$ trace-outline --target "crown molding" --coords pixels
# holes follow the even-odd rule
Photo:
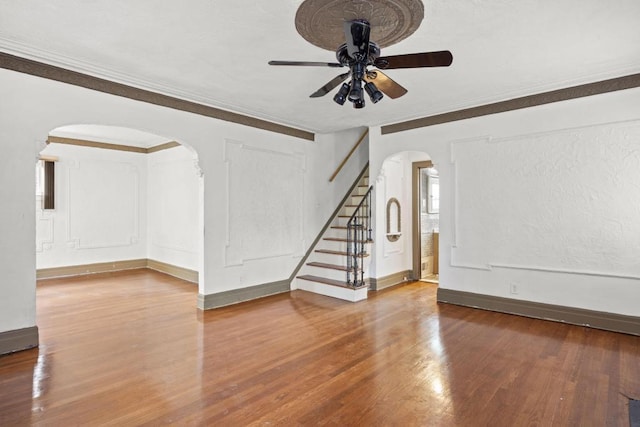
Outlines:
[[[129,152],[145,154],[149,154],[179,146],[182,145],[175,141],[172,141],[147,148],[127,145],[107,143],[82,139],[54,136],[49,136],[47,140],[47,144],[54,143],[79,146]]]
[[[559,89],[478,106],[415,119],[388,125],[380,127],[383,135],[467,119],[542,105],[622,90],[640,87],[640,73],[628,75]]]
[[[286,135],[311,141],[315,139],[314,133],[245,115],[225,110],[208,105],[125,84],[88,74],[30,59],[4,52],[0,52],[0,67],[5,69],[77,86],[130,99],[174,109],[255,128]]]

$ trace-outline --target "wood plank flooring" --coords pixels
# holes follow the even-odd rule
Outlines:
[[[37,301],[41,348],[0,357],[0,426],[42,425],[53,426],[83,425],[197,425],[236,426],[255,425],[410,426],[628,426],[628,397],[640,398],[640,338],[579,327],[435,303],[435,285],[417,282],[371,294],[369,300],[354,304],[300,291],[206,312],[196,310],[196,286],[146,269],[81,278],[48,280],[38,284]]]

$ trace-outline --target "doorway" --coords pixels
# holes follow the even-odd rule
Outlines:
[[[439,280],[439,176],[431,161],[412,162],[412,207],[413,229],[413,269],[414,279],[437,284]]]

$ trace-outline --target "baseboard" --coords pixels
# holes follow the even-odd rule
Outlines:
[[[438,288],[437,295],[437,301],[470,307],[540,319],[560,322],[634,335],[640,335],[640,317],[629,316],[612,313],[535,302],[498,297],[448,289]]]
[[[198,284],[199,280],[199,275],[198,271],[176,266],[162,262],[150,259],[147,259],[146,267],[172,276],[193,283]]]
[[[369,286],[370,290],[377,291],[393,286],[404,283],[408,281],[413,280],[413,274],[412,270],[407,270],[399,272],[379,278],[370,278],[368,279],[370,287]]]
[[[143,268],[148,268],[194,283],[198,283],[198,272],[196,271],[149,259],[138,259],[134,260],[130,260],[109,262],[79,265],[40,269],[36,270],[36,277],[38,280],[103,273]]]
[[[39,345],[39,335],[37,326],[8,331],[4,332],[0,332],[0,355],[11,353],[36,347]]]
[[[44,279],[66,277],[117,271],[147,267],[147,259],[137,259],[135,260],[131,260],[108,262],[69,266],[39,269],[36,272],[36,279]]]
[[[207,310],[221,307],[252,300],[271,295],[288,292],[290,291],[290,282],[287,278],[286,280],[272,282],[245,288],[227,291],[219,293],[203,295],[201,294],[198,295],[198,308],[202,310]]]

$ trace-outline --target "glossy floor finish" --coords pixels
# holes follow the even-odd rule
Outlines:
[[[199,312],[196,308],[197,291],[194,285],[152,271],[142,270],[66,280],[51,280],[38,284],[38,320],[41,348],[0,357],[0,426],[32,425],[205,425],[228,426],[261,425],[416,426],[537,426],[628,426],[628,397],[640,398],[640,338],[567,325],[436,303],[434,284],[416,282],[372,294],[368,301],[350,303],[300,291],[296,291],[213,311]]]

